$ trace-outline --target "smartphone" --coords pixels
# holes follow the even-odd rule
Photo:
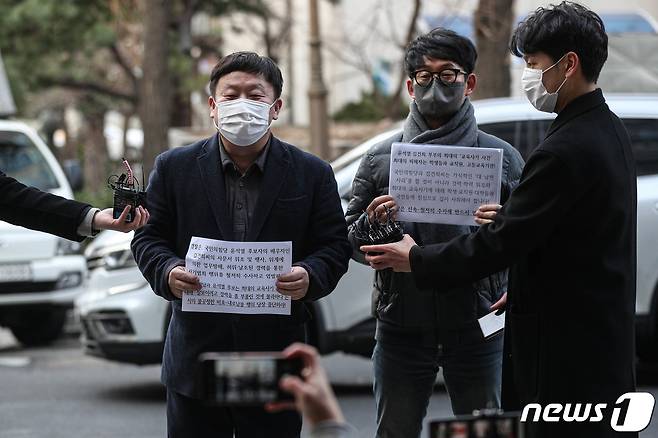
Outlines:
[[[430,421],[429,426],[430,438],[524,438],[527,436],[525,426],[520,420],[520,415],[517,413],[501,413],[497,414],[487,414],[472,416],[460,416],[448,419]]]
[[[270,402],[287,401],[295,400],[293,395],[279,389],[279,380],[286,375],[300,376],[304,365],[300,358],[285,358],[279,353],[247,353],[205,353],[201,355],[203,385],[205,390],[206,400],[214,404],[231,406],[262,405]]]

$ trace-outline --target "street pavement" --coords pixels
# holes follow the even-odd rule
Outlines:
[[[145,438],[166,436],[165,407],[165,392],[159,381],[159,366],[140,367],[109,362],[83,355],[76,337],[70,335],[45,348],[22,348],[5,329],[0,329],[0,438],[53,438],[98,437]],[[336,386],[339,401],[348,421],[357,428],[359,437],[373,437],[375,428],[375,411],[371,389],[367,386]],[[428,411],[428,418],[450,417],[449,400],[444,390],[438,387],[433,396]],[[643,388],[658,397],[658,373],[652,371],[645,374]],[[641,434],[641,438],[658,437],[658,422],[653,421],[648,429]],[[427,437],[427,430],[420,436]],[[302,435],[308,436],[306,429]]]

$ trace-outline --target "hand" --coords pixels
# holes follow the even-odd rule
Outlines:
[[[402,240],[394,243],[375,245],[362,246],[360,250],[366,253],[365,260],[369,263],[371,267],[377,270],[381,270],[391,268],[396,272],[411,272],[409,253],[411,249],[416,243],[411,236],[405,234]],[[382,253],[376,255],[370,253]]]
[[[498,212],[503,206],[496,204],[484,204],[477,209],[475,213],[475,222],[480,225],[482,225],[493,222],[494,219]]]
[[[199,278],[195,275],[187,271],[184,266],[177,266],[170,271],[168,275],[168,285],[171,292],[176,298],[181,298],[184,291],[198,290],[202,289]]]
[[[325,372],[321,365],[317,351],[313,347],[299,343],[295,343],[284,350],[283,355],[287,358],[298,357],[302,359],[304,366],[302,373],[302,379],[296,376],[285,376],[278,382],[281,389],[294,395],[295,402],[283,402],[269,403],[265,407],[268,412],[276,412],[289,409],[297,409],[313,427],[324,421],[333,421],[341,423],[345,421],[335,396],[330,386]]]
[[[398,206],[394,198],[389,195],[384,195],[375,198],[368,206],[366,210],[369,220],[372,224],[376,220],[384,224],[389,219],[387,216],[387,211],[391,211],[392,221],[397,217]]]
[[[128,223],[125,222],[131,206],[127,205],[122,212],[119,218],[115,219],[113,217],[113,209],[109,208],[102,210],[94,215],[92,225],[92,229],[97,230],[111,230],[123,232],[127,232],[135,230],[145,225],[148,221],[150,216],[147,210],[141,206],[137,207],[132,222]]]
[[[490,310],[500,310],[501,312],[505,310],[506,307],[507,293],[506,291],[497,302],[490,306]]]
[[[298,300],[302,298],[307,294],[309,285],[310,284],[308,272],[302,266],[293,266],[290,272],[279,276],[276,282],[277,291],[283,295],[290,296],[292,300]]]

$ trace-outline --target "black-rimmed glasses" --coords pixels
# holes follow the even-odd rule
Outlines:
[[[450,85],[455,83],[459,74],[467,75],[469,74],[457,68],[447,68],[437,72],[431,72],[427,70],[419,70],[413,73],[412,77],[417,84],[422,87],[426,87],[430,86],[435,78],[436,78],[446,85]]]

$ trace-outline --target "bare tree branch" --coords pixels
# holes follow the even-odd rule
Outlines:
[[[323,43],[323,48],[337,59],[367,75],[372,81],[373,69],[373,62],[368,56],[368,50],[363,49],[369,45],[371,39],[380,36],[377,34],[379,14],[369,14],[370,22],[360,28],[367,29],[362,38],[356,38],[354,33],[350,34],[349,38],[345,33],[340,41],[336,41],[328,39]],[[376,10],[381,10],[383,0],[378,0],[373,9]],[[364,20],[356,20],[361,24]]]
[[[182,0],[182,10],[179,14],[174,14],[169,18],[174,22],[174,26],[179,30],[179,49],[186,54],[192,47],[191,22],[195,12],[198,8],[198,0]]]
[[[409,42],[414,38],[416,32],[418,19],[422,5],[422,0],[415,0],[413,13],[409,22],[407,33],[404,41],[401,46],[404,49]]]
[[[346,39],[343,43],[336,46],[327,42],[322,47],[333,56],[339,60],[371,77],[373,72],[372,61],[367,56],[365,51],[361,50],[354,44],[347,40]],[[354,55],[357,59],[351,58],[348,54]],[[345,50],[345,48],[349,48],[351,50]]]
[[[133,72],[131,67],[126,59],[121,53],[116,43],[110,45],[109,49],[116,61],[131,81],[132,85],[133,91],[136,95],[138,91],[138,79]]]
[[[393,105],[389,105],[389,117],[393,118],[397,110],[399,100],[405,83],[404,78],[405,77],[404,64],[406,56],[404,49],[415,36],[417,29],[417,23],[420,13],[422,5],[422,0],[415,0],[414,7],[405,38],[405,43],[401,48],[403,49],[403,53],[401,63],[402,68],[399,69],[401,77],[400,78],[396,89],[390,98]]]
[[[386,3],[385,9],[389,24],[390,38],[396,47],[401,47],[402,43],[396,31],[397,27],[397,21],[395,15],[391,6],[391,2],[390,1]]]
[[[110,97],[126,101],[136,105],[137,99],[136,95],[124,93],[113,89],[102,84],[86,81],[81,81],[70,78],[60,78],[44,77],[39,80],[46,86],[58,86],[71,89],[94,92]]]
[[[276,61],[280,58],[280,52],[282,48],[287,42],[291,34],[292,18],[288,16],[283,16],[277,13],[260,0],[253,0],[245,3],[249,8],[247,12],[241,16],[241,24],[232,18],[229,18],[231,24],[241,28],[245,27],[258,34],[265,47],[267,55]],[[252,20],[255,16],[262,24],[258,25]]]

